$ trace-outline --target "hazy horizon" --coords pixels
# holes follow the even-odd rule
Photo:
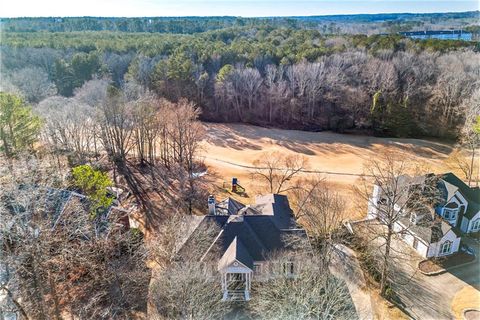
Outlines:
[[[338,1],[324,0],[281,1],[267,0],[256,1],[252,0],[210,0],[206,1],[194,0],[180,0],[175,2],[162,0],[140,0],[136,1],[122,0],[93,0],[75,1],[45,0],[41,2],[28,0],[18,0],[3,8],[1,15],[4,18],[35,17],[214,17],[221,16],[244,17],[280,17],[336,15],[407,13],[438,13],[475,11],[479,10],[479,3],[475,1],[435,1],[431,0],[415,1],[408,0],[382,1],[373,0],[363,1],[342,0]]]

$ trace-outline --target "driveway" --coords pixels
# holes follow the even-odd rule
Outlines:
[[[457,292],[467,286],[472,285],[478,289],[480,282],[480,278],[479,274],[480,266],[479,259],[474,263],[453,269],[442,274],[434,276],[426,276],[419,272],[417,268],[418,263],[422,258],[418,256],[413,259],[396,260],[400,262],[393,265],[394,273],[394,283],[393,288],[400,298],[403,305],[413,318],[418,319],[426,319],[438,320],[445,319],[455,319],[451,309],[452,300]],[[398,240],[396,244],[404,250],[414,251],[403,242]]]
[[[337,243],[330,266],[331,273],[342,279],[346,282],[348,288],[358,316],[359,320],[368,320],[373,319],[372,305],[370,295],[365,291],[366,285],[365,279],[357,258],[355,252],[349,248]]]

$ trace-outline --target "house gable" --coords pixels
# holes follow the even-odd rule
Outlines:
[[[456,225],[460,227],[463,232],[471,232],[473,220],[477,219],[480,212],[480,190],[478,187],[474,188],[468,186],[460,179],[452,173],[447,173],[440,176],[442,182],[445,187],[443,188],[445,197],[444,196],[445,202],[441,206],[437,207],[437,214],[444,216],[445,207],[446,208],[453,203],[457,203],[459,206],[459,216]],[[452,191],[456,188],[455,192]]]
[[[438,241],[431,243],[428,249],[427,257],[438,257],[443,256],[457,252],[459,249],[461,239],[456,232],[452,228],[441,237]],[[442,253],[442,247],[447,241],[451,243],[451,250],[447,253]]]
[[[453,226],[461,225],[463,216],[467,210],[468,206],[468,202],[458,189],[457,191],[451,195],[450,199],[446,200],[442,205],[438,206],[435,210],[437,214],[441,216]]]
[[[476,222],[479,221],[480,221],[480,212],[479,210],[476,214],[471,217],[472,218],[466,221],[468,221],[467,225],[468,224],[466,232],[476,232],[480,231],[480,229],[478,226],[480,222]],[[478,228],[473,228],[476,227]]]

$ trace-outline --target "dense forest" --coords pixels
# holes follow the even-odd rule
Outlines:
[[[182,22],[192,30],[171,30],[186,33],[222,28],[193,34],[146,32],[143,28],[146,18],[71,18],[61,19],[62,29],[70,32],[11,32],[7,30],[53,30],[47,19],[2,19],[3,37],[1,48],[2,90],[21,93],[28,102],[35,104],[52,95],[71,97],[91,79],[107,79],[124,90],[150,92],[174,102],[186,97],[202,110],[201,119],[209,121],[242,122],[308,130],[363,131],[379,135],[417,137],[421,136],[456,137],[466,119],[466,115],[476,113],[473,106],[478,105],[480,64],[479,43],[459,40],[416,40],[393,34],[362,35],[290,25],[287,18],[272,18],[276,23],[268,23],[268,19],[240,19],[228,17],[224,18],[156,18],[163,26]],[[139,29],[119,28],[124,21],[129,26],[139,23]],[[316,21],[312,18],[292,18],[292,21]],[[476,13],[466,13],[458,19],[465,19]],[[98,30],[120,31],[71,31],[69,30]],[[105,27],[110,20],[110,27]]]
[[[231,27],[262,27],[266,26],[315,29],[320,31],[332,33],[336,32],[358,34],[371,32],[378,33],[386,33],[416,30],[434,30],[446,28],[468,29],[475,25],[479,14],[478,10],[471,12],[433,13],[422,14],[408,13],[374,14],[336,15],[299,17],[266,17],[262,18],[224,17],[148,17],[126,18],[90,17],[67,17],[23,18],[10,18],[2,19],[2,24],[5,31],[20,32],[48,31],[53,32],[91,31],[149,32],[162,33],[181,33],[188,34],[208,31]]]

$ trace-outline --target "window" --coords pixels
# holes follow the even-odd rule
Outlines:
[[[385,198],[381,198],[377,203],[377,204],[386,205],[387,203],[387,199]]]
[[[261,264],[259,263],[254,263],[253,268],[253,270],[254,274],[258,274],[257,275],[261,273],[262,272],[261,269]]]
[[[477,231],[480,230],[480,218],[478,219],[473,222],[471,230],[473,231]]]
[[[283,269],[284,273],[288,276],[293,276],[294,274],[294,263],[292,262],[285,262],[283,265]]]
[[[452,242],[450,241],[446,241],[442,244],[441,249],[441,254],[446,254],[450,253]]]
[[[458,209],[452,209],[444,208],[444,212],[443,214],[445,219],[446,219],[450,221],[452,220],[456,220]]]

